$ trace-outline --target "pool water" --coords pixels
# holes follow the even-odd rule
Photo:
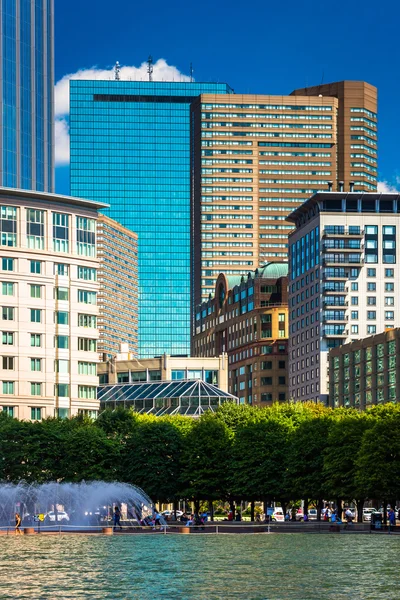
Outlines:
[[[222,599],[271,600],[400,600],[400,569],[399,562],[400,536],[390,535],[296,534],[220,535],[181,536],[160,534],[156,535],[86,536],[82,535],[40,536],[2,536],[0,559],[0,599],[113,599],[157,600],[162,599],[207,600]]]

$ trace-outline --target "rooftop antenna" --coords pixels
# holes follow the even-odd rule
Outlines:
[[[150,54],[147,61],[148,67],[147,66],[147,71],[149,78],[150,83],[153,79],[153,60],[151,55]]]
[[[193,67],[191,62],[190,64],[190,81],[192,84],[193,80]]]
[[[116,81],[120,81],[120,68],[121,70],[120,64],[117,60],[114,67],[114,76]]]

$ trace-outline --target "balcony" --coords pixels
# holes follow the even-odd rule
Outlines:
[[[348,301],[343,298],[339,300],[332,301],[334,297],[334,296],[328,297],[330,296],[323,298],[323,302],[324,306],[329,307],[347,307],[348,305]]]
[[[344,246],[339,245],[335,247],[325,243],[322,246],[324,252],[337,252],[335,253],[341,252],[347,252],[362,253],[363,249],[362,250],[361,243],[359,247],[349,247],[348,245]]]
[[[326,338],[346,338],[348,334],[347,335],[347,330],[344,328],[335,328],[327,327],[322,329],[322,336]]]
[[[345,311],[326,311],[322,316],[322,322],[325,323],[346,323],[347,319],[345,313]],[[329,314],[329,313],[333,313],[334,314]]]
[[[334,226],[330,227],[326,227],[322,232],[322,237],[337,238],[344,236],[349,237],[354,239],[358,238],[362,238],[364,235],[364,230],[360,229],[357,233],[357,229],[341,226]]]
[[[322,293],[325,294],[329,294],[328,298],[331,295],[347,295],[347,291],[344,285],[338,288],[335,288],[327,284],[327,285],[322,286]]]
[[[343,264],[350,265],[360,265],[360,266],[364,263],[364,259],[361,256],[361,250],[359,256],[350,256],[342,255],[344,256],[336,255],[323,255],[322,260],[323,264],[328,266],[343,265]]]

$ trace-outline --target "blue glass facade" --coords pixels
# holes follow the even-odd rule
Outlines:
[[[202,93],[228,94],[232,91],[226,84],[206,83],[144,82],[118,81],[87,81],[71,80],[70,85],[71,186],[71,195],[109,202],[111,206],[105,213],[139,235],[139,356],[148,357],[163,354],[190,354],[190,103]]]
[[[54,191],[54,145],[53,120],[54,54],[53,50],[54,32],[53,22],[54,16],[54,0],[3,0],[1,4],[1,56],[0,63],[1,101],[0,105],[2,129],[0,148],[0,185],[25,189],[44,191]]]

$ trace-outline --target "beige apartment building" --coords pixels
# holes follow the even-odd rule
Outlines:
[[[191,105],[192,131],[191,200],[192,206],[192,310],[214,293],[215,281],[221,271],[230,276],[253,270],[265,262],[286,260],[288,252],[288,235],[294,227],[284,219],[299,205],[317,191],[349,189],[351,183],[355,191],[374,192],[377,184],[377,89],[363,81],[345,81],[296,91],[286,96],[256,95],[201,95]]]
[[[99,297],[99,311],[98,324],[100,335],[98,350],[103,355],[103,359],[110,358],[118,353],[120,344],[128,344],[129,351],[133,356],[137,356],[138,350],[138,259],[137,234],[126,228],[113,219],[101,214],[97,222],[97,255],[100,260],[98,280],[100,284]]]
[[[97,371],[99,330],[97,325],[99,284],[97,280],[99,261],[96,255],[96,230],[97,210],[108,205],[47,193],[0,188],[0,245],[1,341],[0,364],[0,408],[15,418],[39,420],[51,416],[67,417],[80,413],[96,415],[98,407],[96,392],[98,381]]]

